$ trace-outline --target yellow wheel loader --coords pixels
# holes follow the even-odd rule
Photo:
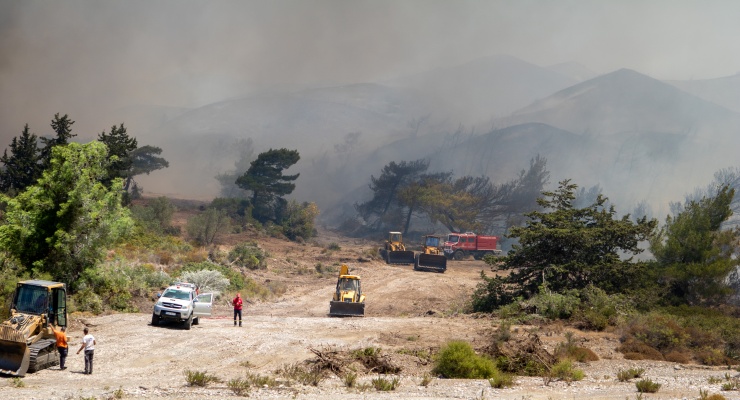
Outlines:
[[[17,283],[11,307],[9,319],[0,323],[0,374],[23,377],[28,372],[33,372],[59,364],[59,357],[56,348],[56,339],[51,325],[67,327],[66,287],[64,283],[46,281],[42,280],[25,280]]]
[[[422,252],[415,257],[414,270],[430,270],[443,273],[446,271],[447,258],[443,254],[443,241],[442,237],[435,235],[425,235],[422,239]]]
[[[348,266],[343,264],[341,267],[336,287],[336,290],[330,303],[330,307],[329,316],[333,317],[364,316],[365,300],[365,295],[362,294],[360,281],[360,277],[356,275],[350,275]]]
[[[384,248],[380,248],[379,251],[380,256],[384,259],[387,264],[414,264],[415,256],[413,251],[407,251],[402,239],[402,232],[389,232],[389,238],[385,243]]]

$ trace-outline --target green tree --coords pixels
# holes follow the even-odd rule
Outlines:
[[[154,171],[168,167],[169,163],[163,158],[158,156],[162,153],[162,148],[146,145],[135,149],[130,153],[131,159],[131,168],[124,181],[124,190],[129,191],[138,191],[138,187],[133,179],[136,176],[143,174],[148,174]]]
[[[738,250],[738,229],[721,230],[722,224],[732,215],[731,206],[736,191],[727,185],[723,185],[715,192],[714,196],[704,197],[699,200],[689,200],[678,214],[673,217],[668,216],[664,227],[651,238],[650,249],[657,261],[661,281],[668,289],[668,301],[672,304],[712,305],[721,304],[732,292],[726,281],[727,277],[740,263],[733,255]]]
[[[493,268],[497,271],[512,271],[507,276],[489,278],[482,274],[485,281],[479,285],[474,296],[474,307],[479,311],[487,311],[511,302],[518,297],[528,298],[539,292],[541,286],[559,293],[569,289],[582,289],[591,284],[609,293],[619,292],[639,288],[645,275],[646,264],[634,261],[626,255],[636,255],[643,251],[638,244],[648,239],[655,229],[658,221],[643,218],[634,223],[628,215],[617,219],[614,206],[604,207],[608,199],[599,194],[594,203],[584,208],[574,208],[576,185],[565,179],[554,192],[544,192],[538,203],[545,211],[533,211],[525,214],[529,219],[524,226],[513,227],[509,236],[519,240],[502,262]]]
[[[129,178],[133,164],[132,152],[137,148],[137,142],[136,138],[130,137],[123,123],[118,126],[112,125],[109,135],[104,131],[98,135],[98,140],[106,145],[108,149],[109,155],[112,159],[108,167],[107,176],[103,181],[108,187],[114,179],[119,178],[124,179]]]
[[[101,183],[108,166],[107,148],[103,143],[93,142],[84,145],[73,143],[53,148],[49,166],[38,181],[14,198],[0,197],[5,206],[5,211],[0,229],[0,248],[26,268],[37,273],[49,273],[53,278],[72,285],[84,270],[93,267],[104,258],[104,251],[133,226],[128,210],[121,206],[121,180],[115,180],[109,189]]]
[[[398,163],[392,162],[383,167],[381,174],[378,178],[371,176],[371,182],[369,186],[373,193],[373,198],[364,203],[354,205],[359,215],[376,230],[382,230],[393,227],[399,227],[398,218],[402,213],[403,204],[399,199],[399,192],[412,183],[418,181],[419,177],[429,168],[429,161],[422,159],[410,162],[402,161]]]
[[[251,162],[250,167],[245,174],[239,177],[235,182],[239,187],[252,193],[253,217],[263,223],[271,220],[279,222],[280,213],[287,202],[281,197],[292,193],[295,187],[294,181],[298,178],[299,174],[291,175],[283,175],[283,170],[287,169],[297,163],[300,158],[298,151],[283,148],[275,150],[271,149],[258,155],[257,159]]]
[[[290,240],[308,239],[314,236],[315,220],[319,214],[319,210],[315,203],[311,203],[305,202],[301,204],[293,200],[288,203],[286,210],[285,215],[282,219],[283,232]]]
[[[209,245],[215,242],[219,235],[229,230],[231,226],[231,221],[226,211],[213,208],[207,208],[204,212],[194,216],[188,220],[186,228],[189,235],[193,240],[200,244]]]
[[[57,136],[49,138],[45,137],[41,137],[40,139],[43,145],[41,152],[41,159],[45,169],[50,164],[52,156],[52,149],[56,146],[62,146],[68,144],[70,139],[77,135],[72,134],[72,125],[76,122],[69,118],[67,114],[60,117],[58,112],[56,113],[50,125]]]
[[[6,193],[17,193],[36,182],[41,175],[43,168],[40,162],[41,158],[36,135],[29,132],[28,124],[26,123],[20,137],[13,138],[10,147],[10,154],[9,156],[7,148],[0,160],[4,167],[0,174],[0,190]]]

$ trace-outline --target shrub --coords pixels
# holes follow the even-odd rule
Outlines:
[[[564,294],[547,291],[542,291],[529,300],[529,306],[534,308],[536,313],[545,317],[552,319],[568,319],[577,311],[581,301],[576,290],[569,290]]]
[[[352,371],[346,372],[343,378],[343,382],[345,386],[350,388],[355,386],[357,378],[357,374]]]
[[[584,373],[582,370],[574,368],[570,360],[565,359],[558,362],[552,366],[548,377],[552,379],[557,379],[565,381],[569,383],[573,381],[581,381],[584,377]]]
[[[654,382],[649,379],[643,379],[635,383],[638,392],[643,393],[656,393],[661,388],[661,384]]]
[[[312,368],[308,368],[298,363],[286,365],[277,371],[277,373],[287,379],[294,380],[304,385],[317,386],[326,377],[322,369],[313,367]]]
[[[176,208],[167,197],[159,197],[148,202],[147,206],[131,206],[131,212],[136,222],[143,226],[149,231],[154,232],[159,234],[172,232],[171,221]]]
[[[200,270],[198,271],[186,271],[181,276],[182,281],[193,283],[198,287],[200,292],[211,292],[218,294],[224,291],[230,284],[229,279],[225,277],[219,271],[207,270]]]
[[[319,210],[316,204],[305,202],[301,204],[292,199],[287,205],[286,209],[281,222],[283,233],[291,240],[305,240],[311,238],[314,234],[315,229],[314,227],[315,219],[319,214]]]
[[[624,382],[634,378],[640,378],[644,372],[644,368],[632,368],[625,370],[619,370],[617,374],[617,378],[620,382]]]
[[[400,384],[400,379],[397,377],[392,378],[394,379],[389,380],[383,377],[380,377],[372,379],[371,383],[374,388],[378,391],[391,391],[396,389]]]
[[[452,341],[440,350],[433,372],[447,378],[479,379],[482,378],[486,379],[491,378],[496,370],[494,362],[490,359],[476,354],[468,343],[463,341]]]
[[[229,282],[227,289],[232,291],[241,290],[245,288],[247,284],[245,277],[240,272],[226,266],[206,261],[202,262],[189,262],[184,264],[177,270],[173,272],[173,275],[180,276],[187,272],[195,272],[204,270],[213,271],[217,271],[227,278]]]
[[[495,388],[499,388],[512,387],[514,384],[513,375],[495,370],[493,376],[489,380],[491,387]]]
[[[251,242],[245,242],[236,245],[228,254],[228,260],[234,265],[252,270],[261,269],[266,269],[266,260],[267,256],[263,250],[255,243]]]
[[[277,381],[270,377],[248,372],[246,375],[246,379],[250,385],[257,387],[274,387],[278,385]]]
[[[206,245],[214,243],[219,235],[223,233],[231,231],[231,221],[225,211],[212,208],[208,208],[203,212],[190,218],[187,222],[187,230],[189,237],[197,243]]]
[[[217,383],[222,381],[218,377],[209,374],[205,371],[199,371],[185,370],[184,373],[186,377],[186,380],[189,386],[197,386],[204,387],[211,383]]]
[[[99,296],[89,287],[86,287],[71,297],[71,302],[74,307],[73,310],[76,311],[90,312],[97,315],[103,311],[103,303]]]
[[[432,377],[428,374],[424,374],[419,384],[420,386],[427,387],[432,381]]]
[[[555,352],[555,356],[561,359],[568,358],[580,362],[597,361],[599,358],[592,350],[578,346],[573,337],[573,332],[566,332],[566,341],[557,345]]]
[[[245,379],[240,378],[236,378],[228,381],[227,386],[235,395],[240,396],[244,396],[249,394],[250,388],[250,383]]]

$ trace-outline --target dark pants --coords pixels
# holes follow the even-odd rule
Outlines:
[[[92,374],[93,370],[93,362],[94,350],[85,350],[84,352],[85,368],[85,373],[88,374]]]
[[[68,348],[66,347],[57,347],[60,359],[60,368],[63,369],[65,368],[65,364],[66,358],[68,354]]]
[[[242,310],[240,309],[234,309],[234,323],[236,326],[237,316],[238,314],[239,324],[241,327],[242,317]]]

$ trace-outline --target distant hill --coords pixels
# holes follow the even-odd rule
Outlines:
[[[669,81],[667,82],[686,92],[693,94],[703,99],[725,107],[736,112],[740,112],[740,73],[733,76],[702,80],[678,81]]]

